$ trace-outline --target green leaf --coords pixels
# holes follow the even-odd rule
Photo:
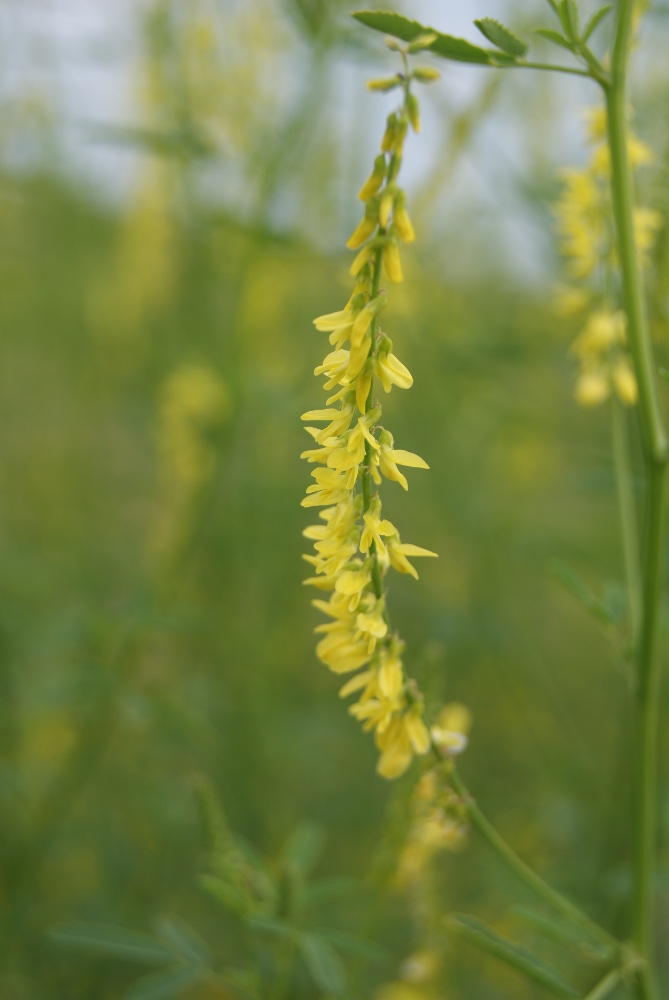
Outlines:
[[[283,849],[282,858],[286,866],[297,870],[305,874],[312,870],[319,858],[323,850],[325,837],[322,828],[315,824],[306,822],[296,827],[290,835]]]
[[[560,944],[577,949],[582,952],[587,952],[588,956],[601,961],[608,961],[612,956],[612,949],[594,944],[572,927],[538,912],[526,906],[517,905],[510,908],[513,913],[547,938]]]
[[[51,934],[53,940],[64,945],[135,961],[151,964],[164,964],[175,959],[174,951],[163,943],[147,935],[113,925],[71,924],[59,928]]]
[[[600,24],[613,8],[612,3],[604,6],[594,13],[586,24],[582,37],[582,42],[587,42],[588,40]]]
[[[576,573],[568,566],[559,560],[551,560],[548,571],[568,589],[581,605],[599,621],[606,625],[613,625],[618,624],[610,610],[602,601],[598,599]]]
[[[184,958],[196,965],[201,965],[211,962],[211,955],[207,947],[200,937],[189,927],[183,923],[170,920],[163,920],[160,925],[160,931],[173,945],[175,950]]]
[[[447,927],[472,944],[491,954],[522,972],[530,978],[538,982],[558,995],[579,997],[580,993],[563,979],[558,972],[547,965],[523,947],[503,937],[476,918],[460,914],[452,914],[446,919]]]
[[[366,26],[383,33],[391,35],[409,43],[421,35],[433,33],[436,37],[426,50],[444,58],[455,61],[483,65],[492,65],[500,54],[474,45],[466,40],[443,34],[394,12],[364,10],[353,13],[353,17]]]
[[[188,966],[152,974],[136,982],[124,996],[124,1000],[172,1000],[180,995],[197,981],[200,974],[198,969]]]
[[[359,884],[352,877],[337,876],[331,878],[312,881],[304,889],[305,902],[310,906],[316,906],[330,899],[351,894],[359,888]]]
[[[298,945],[303,959],[316,984],[322,989],[328,992],[338,994],[344,990],[346,979],[344,967],[336,951],[328,942],[318,935],[306,933],[299,936]]]
[[[573,48],[570,42],[556,30],[548,28],[540,28],[535,29],[534,33],[559,46],[571,52]]]
[[[268,917],[260,917],[253,916],[248,919],[247,923],[252,930],[287,937],[291,937],[295,935],[295,929],[288,924],[278,920]]]
[[[578,12],[574,0],[560,0],[558,7],[558,15],[564,31],[567,36],[571,41],[575,41],[578,37]]]
[[[197,877],[197,884],[224,906],[238,916],[245,916],[249,909],[248,901],[240,890],[233,885],[207,873]]]
[[[474,21],[474,23],[481,33],[492,43],[509,55],[515,58],[524,56],[527,52],[528,46],[507,28],[495,19],[491,18],[482,18]]]
[[[388,960],[389,956],[387,951],[375,944],[338,930],[318,928],[318,934],[330,942],[342,951],[376,962],[384,962]]]

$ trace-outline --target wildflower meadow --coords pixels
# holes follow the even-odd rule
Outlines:
[[[125,0],[124,4],[9,0],[0,11],[2,350],[0,397],[0,1000],[540,1000],[551,995],[589,1000],[660,1000],[669,993],[669,776],[667,772],[667,396],[669,392],[669,132],[667,122],[669,7],[649,0],[407,1],[364,8],[347,0]]]

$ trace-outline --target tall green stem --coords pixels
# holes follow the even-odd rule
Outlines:
[[[468,816],[473,826],[518,878],[553,908],[573,924],[581,929],[585,935],[598,942],[615,953],[620,949],[620,944],[614,937],[592,920],[568,899],[546,882],[517,855],[487,819],[469,793],[457,771],[454,767],[449,777],[457,792],[466,803]]]
[[[628,416],[625,408],[615,397],[612,402],[612,432],[614,459],[620,516],[630,626],[631,648],[636,651],[643,610],[642,581],[637,518],[630,451]]]
[[[647,488],[647,512],[643,570],[643,609],[639,639],[635,699],[635,727],[634,768],[632,937],[638,953],[645,961],[636,978],[638,1000],[658,1000],[659,994],[654,970],[652,938],[653,885],[655,872],[656,830],[658,699],[660,675],[659,640],[659,612],[663,571],[664,500],[667,459],[667,443],[658,397],[653,352],[649,334],[641,275],[635,245],[633,215],[634,200],[632,178],[627,150],[626,83],[627,60],[632,36],[633,0],[618,0],[615,40],[612,55],[610,84],[606,89],[608,135],[611,157],[613,207],[621,272],[623,301],[627,318],[629,339],[639,387],[639,405]]]

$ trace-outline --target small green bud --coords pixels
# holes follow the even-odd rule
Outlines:
[[[402,51],[402,47],[396,39],[390,36],[386,36],[385,43],[390,50],[400,52]]]
[[[377,78],[366,81],[367,90],[374,91],[388,92],[396,88],[402,84],[402,77],[397,73],[394,77],[384,78]]]
[[[438,70],[431,67],[418,67],[413,70],[412,77],[419,82],[424,83],[429,83],[441,79],[441,75]]]
[[[437,39],[438,35],[434,32],[420,34],[410,42],[407,48],[408,53],[413,53],[429,47]]]
[[[406,98],[406,109],[412,128],[417,134],[420,130],[420,119],[418,102],[414,94],[409,93]]]

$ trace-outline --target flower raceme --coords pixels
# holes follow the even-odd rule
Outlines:
[[[403,191],[396,185],[408,126],[419,131],[418,105],[409,87],[414,78],[426,82],[435,78],[434,70],[408,72],[403,51],[405,73],[367,85],[373,90],[403,89],[402,106],[388,117],[379,155],[358,196],[364,203],[363,217],[348,241],[348,248],[358,251],[350,269],[355,288],[343,309],[318,317],[313,323],[319,332],[327,334],[331,350],[314,370],[317,377],[325,377],[326,405],[301,415],[314,442],[301,456],[315,466],[302,506],[320,508],[319,523],[306,528],[303,535],[313,542],[313,552],[305,556],[314,573],[304,582],[330,595],[311,602],[329,619],[315,628],[319,638],[316,651],[319,658],[334,674],[351,675],[340,690],[341,697],[357,696],[348,712],[373,734],[380,754],[377,773],[391,780],[407,770],[415,754],[426,754],[432,739],[423,719],[423,701],[412,681],[407,680],[402,659],[404,644],[390,625],[384,583],[388,569],[418,577],[410,559],[435,556],[435,552],[401,541],[398,530],[383,514],[378,490],[384,479],[400,484],[406,491],[409,482],[400,467],[428,469],[427,463],[415,453],[396,448],[392,433],[381,426],[382,407],[376,398],[376,387],[409,389],[413,383],[411,372],[393,352],[393,342],[380,328],[379,319],[389,300],[381,280],[397,285],[403,278],[399,247],[416,239]]]
[[[610,152],[605,140],[606,130],[605,112],[602,107],[588,110],[587,126],[590,155],[583,169],[570,169],[563,172],[563,193],[555,208],[558,231],[563,252],[568,261],[571,283],[561,291],[557,301],[558,310],[565,315],[589,310],[585,326],[572,345],[571,353],[580,366],[574,396],[581,406],[593,408],[615,394],[626,407],[636,405],[638,395],[637,384],[626,343],[624,315],[610,299],[619,267],[613,225],[610,183]],[[647,267],[650,262],[649,253],[657,231],[664,224],[661,214],[653,209],[636,205],[634,209],[635,237],[642,266]],[[628,140],[628,155],[633,169],[653,162],[653,153],[631,133]]]

